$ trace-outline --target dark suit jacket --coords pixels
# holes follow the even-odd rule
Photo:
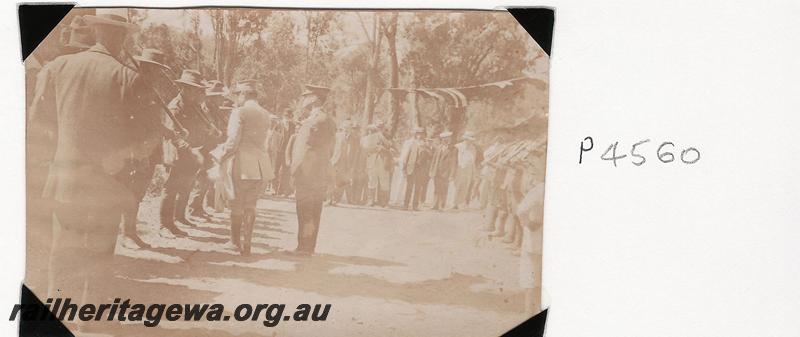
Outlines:
[[[208,145],[216,139],[216,136],[207,122],[199,115],[206,112],[200,102],[190,102],[184,98],[182,94],[178,94],[168,105],[169,109],[173,114],[187,130],[189,134],[186,140],[191,147],[200,147]],[[167,119],[168,127],[173,128],[171,120]]]
[[[453,145],[440,145],[433,156],[433,161],[430,168],[430,177],[449,178],[454,175],[457,165],[458,151]]]
[[[429,171],[431,154],[426,144],[422,141],[413,138],[406,141],[404,145],[404,151],[402,159],[401,157],[401,162],[404,173],[409,176],[416,174],[423,174],[427,176]]]

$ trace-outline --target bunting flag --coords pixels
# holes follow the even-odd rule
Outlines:
[[[414,93],[423,95],[434,98],[440,102],[447,102],[456,107],[466,107],[469,101],[468,97],[473,97],[486,95],[487,96],[492,95],[489,93],[481,94],[488,89],[498,89],[502,90],[511,87],[524,83],[536,82],[541,85],[546,84],[547,78],[543,75],[536,74],[493,82],[470,86],[462,87],[423,88],[385,88],[384,90],[395,92]]]

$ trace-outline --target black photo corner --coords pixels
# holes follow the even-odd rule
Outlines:
[[[554,10],[550,8],[532,7],[513,7],[507,9],[518,22],[531,36],[535,40],[548,56],[551,56],[551,50],[554,25]]]
[[[62,20],[74,6],[74,4],[20,4],[18,7],[18,13],[20,28],[22,59],[25,60],[47,36]]]
[[[55,28],[74,6],[74,4],[19,4],[18,10],[20,29],[22,59],[27,58],[50,32]],[[44,320],[39,316],[34,318],[30,316],[48,310],[42,301],[27,287],[23,284],[21,288],[21,297],[20,302],[23,306],[22,314],[19,323],[19,337],[69,337],[74,336],[67,328],[50,313]],[[551,55],[552,38],[554,25],[554,10],[549,8],[532,8],[516,7],[507,9],[512,15],[548,55]],[[546,309],[501,335],[505,337],[536,337],[544,335],[546,319],[548,310]]]
[[[74,336],[49,310],[45,305],[28,287],[23,284],[21,290],[21,298],[20,303],[22,306],[19,322],[19,337],[72,337]]]

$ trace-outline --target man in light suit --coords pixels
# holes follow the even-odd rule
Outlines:
[[[333,174],[330,160],[332,155],[335,142],[336,124],[327,112],[322,109],[330,89],[317,86],[306,85],[306,89],[302,95],[301,110],[310,110],[305,119],[301,121],[293,142],[289,165],[295,184],[296,209],[298,221],[298,244],[295,252],[302,255],[311,256],[315,251],[323,204],[329,186],[332,181]],[[301,111],[301,115],[305,115],[305,111]]]
[[[252,235],[255,220],[255,209],[258,199],[270,180],[274,179],[274,174],[265,139],[270,128],[270,113],[259,105],[256,100],[257,94],[254,81],[241,81],[234,90],[239,105],[232,113],[229,119],[227,140],[223,145],[221,161],[232,159],[232,175],[234,196],[231,205],[231,243],[238,248],[243,255],[250,255]]]
[[[366,169],[368,181],[368,206],[372,206],[377,205],[383,207],[388,206],[388,201],[390,192],[391,176],[391,143],[386,135],[385,124],[382,122],[377,122],[369,127],[369,134],[363,137],[361,141],[362,151],[366,152]]]
[[[125,168],[125,161],[140,143],[133,131],[140,125],[141,115],[133,107],[139,106],[135,93],[142,80],[135,71],[118,61],[127,35],[139,28],[122,16],[110,13],[84,16],[85,22],[95,30],[96,44],[87,50],[74,54],[60,56],[46,65],[39,73],[29,117],[29,136],[39,133],[51,141],[54,148],[43,190],[29,192],[41,193],[44,200],[54,208],[45,210],[53,225],[53,243],[49,265],[49,291],[46,297],[62,296],[78,299],[84,303],[91,303],[108,297],[104,286],[113,276],[111,271],[119,226],[123,211],[136,200],[134,194],[114,177]]]

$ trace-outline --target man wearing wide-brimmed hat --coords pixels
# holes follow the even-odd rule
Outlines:
[[[119,181],[127,186],[133,193],[135,197],[135,202],[125,209],[123,216],[123,232],[126,239],[123,244],[127,246],[131,242],[137,246],[143,248],[150,247],[137,234],[136,228],[139,206],[144,197],[151,182],[156,165],[162,161],[162,144],[165,138],[180,141],[180,134],[164,125],[166,118],[164,110],[165,104],[155,89],[157,83],[166,79],[162,71],[170,69],[163,64],[164,54],[157,49],[144,49],[140,55],[133,57],[136,62],[135,66],[142,80],[134,91],[139,104],[135,106],[130,117],[133,126],[132,131],[133,139],[137,145],[132,149],[130,158],[126,160],[126,166],[116,177]]]
[[[214,122],[222,127],[219,128],[223,130],[226,128],[231,111],[231,109],[222,109],[226,104],[230,105],[234,102],[231,99],[231,92],[220,80],[211,80],[207,82],[206,95],[206,99],[205,103]]]
[[[412,137],[405,141],[401,155],[401,167],[406,179],[406,186],[404,198],[404,208],[408,210],[410,204],[413,210],[418,210],[419,202],[426,191],[423,190],[423,186],[426,186],[425,182],[429,179],[429,170],[431,153],[424,140],[425,134],[425,129],[421,127],[414,127],[412,130]]]
[[[144,71],[157,71],[160,73],[164,71],[171,71],[171,68],[165,64],[166,59],[166,55],[160,50],[153,48],[146,48],[142,50],[141,54],[133,57],[138,63],[139,70]],[[143,67],[147,67],[147,69],[143,69]],[[161,77],[163,75],[157,74]]]
[[[124,16],[112,13],[99,13],[99,10],[97,15],[83,15],[83,20],[87,25],[93,27],[96,42],[100,43],[110,55],[118,56],[122,50],[126,35],[135,32],[139,31],[139,26],[135,24],[127,22],[127,20]]]
[[[437,210],[444,209],[447,201],[450,182],[453,180],[457,164],[457,159],[458,153],[452,142],[452,137],[453,133],[449,131],[445,131],[440,134],[441,143],[435,151],[430,169],[430,175],[434,181],[434,200],[432,209]]]
[[[43,131],[54,136],[55,148],[43,195],[54,203],[53,226],[54,243],[50,262],[50,294],[72,298],[82,298],[88,303],[101,298],[96,285],[106,282],[115,246],[122,211],[134,198],[130,190],[113,177],[122,170],[134,146],[132,131],[131,108],[135,106],[133,90],[139,79],[137,73],[116,60],[127,34],[138,28],[123,17],[111,14],[84,15],[85,22],[94,29],[96,43],[88,50],[56,58],[41,73],[34,96],[34,103],[29,113],[29,126],[31,131]]]
[[[298,220],[298,242],[296,252],[303,255],[312,255],[315,251],[323,204],[328,188],[332,181],[332,169],[330,161],[335,141],[336,125],[332,118],[322,108],[328,96],[330,89],[318,86],[306,85],[305,90],[301,96],[300,114],[309,116],[301,122],[294,140],[289,164],[295,184],[296,209]]]
[[[176,154],[175,159],[165,158],[165,162],[170,168],[169,176],[165,184],[165,196],[161,204],[160,217],[162,229],[161,234],[168,237],[172,235],[185,236],[186,232],[177,227],[176,221],[194,228],[194,223],[187,218],[186,210],[194,182],[202,166],[204,160],[200,150],[212,140],[219,136],[208,118],[207,113],[202,104],[205,99],[206,86],[202,82],[202,76],[199,71],[186,69],[174,83],[179,87],[180,91],[176,97],[169,103],[168,107],[171,112],[188,132],[185,140],[186,144],[177,144],[169,151]]]
[[[204,145],[199,149],[199,153],[203,156],[203,165],[196,178],[197,191],[192,200],[190,206],[191,209],[190,214],[196,217],[210,220],[210,216],[205,209],[206,205],[213,208],[215,203],[214,192],[214,183],[207,171],[213,167],[214,161],[212,160],[210,152],[220,144],[226,140],[224,134],[217,137],[209,137]],[[230,110],[225,110],[219,109],[227,99],[229,93],[227,89],[221,81],[215,80],[205,81],[206,86],[205,93],[205,100],[202,104],[202,109],[207,112],[210,122],[215,125],[217,129],[223,132],[227,127]]]
[[[267,145],[265,141],[271,124],[270,113],[257,103],[256,80],[240,81],[233,90],[238,106],[231,114],[228,127],[228,137],[221,149],[220,163],[225,163],[230,159],[233,190],[230,206],[231,210],[230,218],[231,226],[231,245],[239,250],[242,255],[249,255],[251,251],[252,236],[255,222],[255,209],[259,197],[269,183],[274,177],[274,172],[269,155]]]

